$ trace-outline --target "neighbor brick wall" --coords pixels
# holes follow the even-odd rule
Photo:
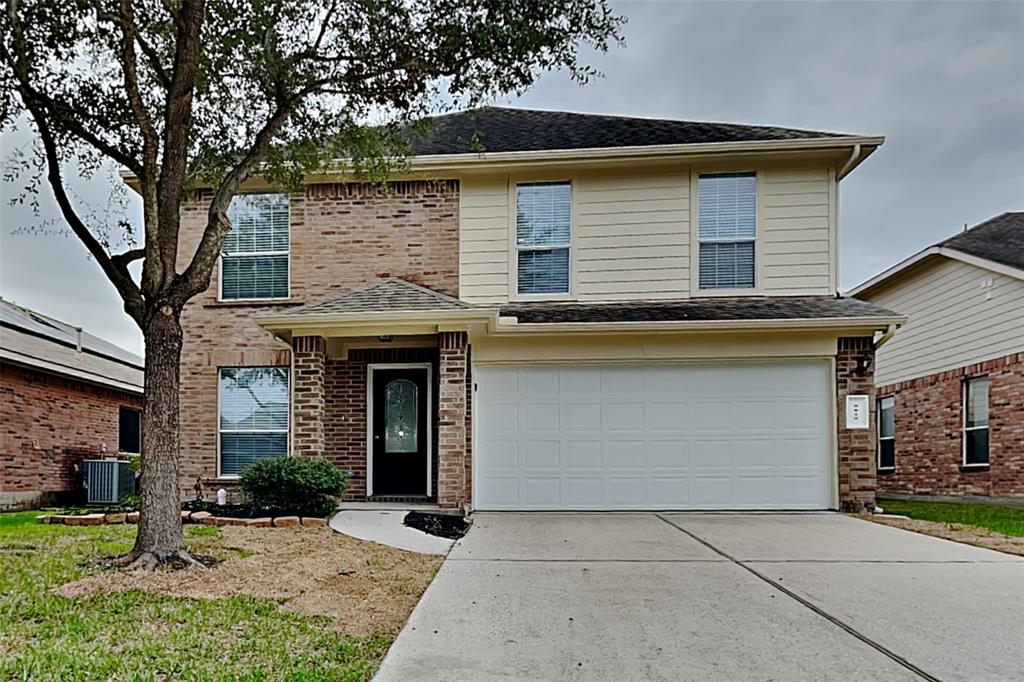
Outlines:
[[[0,368],[0,499],[27,501],[37,496],[54,499],[76,495],[80,488],[80,478],[75,468],[82,460],[100,455],[102,443],[107,445],[107,454],[116,455],[118,445],[119,408],[123,406],[142,409],[142,399],[140,395],[85,383],[5,363]]]
[[[874,359],[874,346],[872,337],[839,337],[836,358],[838,474],[840,509],[844,511],[860,511],[874,508],[876,488],[876,420],[873,377]],[[869,395],[869,429],[846,429],[845,400],[847,395]],[[860,357],[867,357],[871,363],[871,368],[863,374],[858,374],[856,368]]]
[[[182,359],[181,418],[181,483],[184,497],[192,497],[197,476],[203,480],[208,496],[219,487],[237,490],[230,481],[216,480],[217,454],[217,395],[218,367],[251,366],[289,366],[292,360],[288,345],[273,338],[250,319],[253,315],[287,311],[298,305],[358,288],[383,275],[398,276],[453,296],[458,296],[458,182],[454,180],[394,182],[381,189],[347,183],[316,184],[291,195],[290,300],[271,303],[218,303],[218,275],[215,270],[210,288],[187,304],[181,321],[186,335]],[[198,243],[205,221],[209,195],[201,193],[184,205],[179,267],[184,267]]]
[[[1007,356],[878,388],[878,396],[895,396],[895,435],[896,469],[890,472],[878,472],[879,493],[938,495],[969,495],[1007,497],[1024,497],[1024,352]],[[963,382],[966,378],[987,376],[989,380],[989,415],[990,463],[988,469],[966,469],[962,467]]]

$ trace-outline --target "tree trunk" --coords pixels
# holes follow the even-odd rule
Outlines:
[[[196,565],[185,549],[180,512],[180,491],[178,474],[180,362],[183,337],[180,321],[180,311],[163,304],[148,314],[145,320],[145,390],[142,437],[140,512],[136,542],[131,553],[122,558],[120,562],[133,568],[153,569],[168,562]]]

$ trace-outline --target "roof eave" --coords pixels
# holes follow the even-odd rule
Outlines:
[[[924,261],[937,257],[943,257],[969,264],[1017,279],[1024,280],[1024,270],[947,247],[934,245],[920,251],[848,291],[845,295],[860,298],[885,285],[898,276],[907,272]]]
[[[833,136],[827,137],[753,141],[655,145],[503,152],[476,152],[413,156],[408,159],[407,172],[465,171],[526,165],[547,165],[577,162],[602,163],[666,159],[683,159],[742,153],[799,152],[838,150],[859,145],[863,151],[847,170],[847,174],[866,159],[875,149],[885,142],[884,136]],[[122,168],[119,175],[131,187],[137,190],[138,180],[132,172]],[[349,173],[347,160],[340,159],[335,162],[339,170],[327,172],[326,175],[343,175]]]
[[[500,317],[494,330],[495,334],[568,333],[604,333],[669,331],[674,332],[715,332],[785,330],[799,331],[808,330],[826,330],[847,329],[884,330],[891,325],[902,325],[907,321],[905,316],[890,315],[880,316],[738,320],[695,320],[628,322],[568,322],[546,323],[521,323],[510,317]]]
[[[380,311],[341,313],[312,313],[306,314],[295,312],[284,315],[257,315],[252,318],[261,327],[269,331],[290,331],[295,329],[336,327],[340,330],[347,326],[357,326],[378,325],[391,323],[404,324],[418,324],[438,322],[460,322],[489,321],[495,317],[497,309],[475,308],[453,310]]]

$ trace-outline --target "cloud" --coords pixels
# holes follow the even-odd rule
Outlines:
[[[751,2],[713,3],[627,2],[615,7],[631,19],[625,28],[626,48],[595,56],[594,62],[606,76],[578,89],[563,74],[549,74],[526,96],[506,103],[529,107],[673,118],[755,123],[885,135],[888,142],[840,185],[840,278],[846,289],[933,242],[1003,211],[1024,208],[1024,31],[1024,2]],[[142,344],[134,324],[121,312],[118,297],[76,240],[63,237],[11,237],[11,230],[31,219],[25,210],[4,205],[0,217],[0,290],[7,297],[86,328],[137,351]],[[107,190],[100,181],[74,183],[79,194],[92,203],[104,203]],[[26,138],[4,134],[4,153]],[[49,195],[43,197],[44,215],[57,215]]]

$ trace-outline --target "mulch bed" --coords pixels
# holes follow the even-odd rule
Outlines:
[[[411,527],[432,535],[456,540],[464,536],[470,525],[463,517],[452,515],[424,513],[412,511],[404,517],[404,525]]]
[[[184,511],[197,512],[206,512],[216,516],[236,518],[257,518],[271,516],[266,511],[256,508],[251,505],[241,504],[231,504],[219,505],[212,501],[203,501],[195,500],[182,503],[181,508]]]
[[[1024,556],[1024,538],[1007,536],[984,528],[959,524],[954,524],[874,514],[860,514],[859,517],[866,520],[944,539],[1020,556]]]

